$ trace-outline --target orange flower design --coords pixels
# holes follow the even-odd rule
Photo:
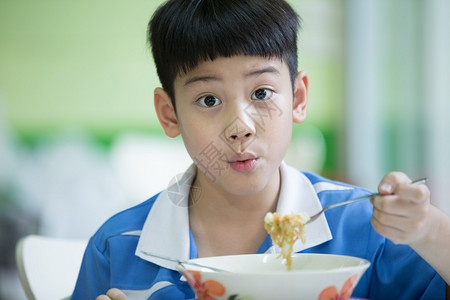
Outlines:
[[[187,280],[190,285],[194,290],[198,300],[216,300],[215,296],[219,296],[219,297],[224,295],[226,290],[224,286],[220,283],[214,280],[207,280],[203,282],[201,280],[201,273],[198,271],[189,270],[188,272],[181,272]]]
[[[354,284],[357,278],[357,274],[355,274],[346,280],[346,281],[342,287],[342,288],[339,294],[338,291],[336,287],[334,286],[330,286],[324,289],[320,294],[318,298],[318,300],[348,300],[351,295],[354,289]]]

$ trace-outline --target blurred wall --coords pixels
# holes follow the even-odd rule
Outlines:
[[[385,173],[396,170],[405,172],[412,178],[428,177],[434,203],[450,215],[450,205],[446,190],[450,177],[450,123],[447,115],[450,110],[450,102],[448,98],[450,94],[450,55],[450,23],[447,16],[450,12],[450,2],[443,0],[419,1],[400,0],[396,1],[382,0],[371,0],[367,1],[350,0],[346,2],[346,103],[346,170],[349,180],[370,188],[374,188]]]
[[[8,122],[15,130],[24,135],[38,135],[65,126],[82,127],[97,135],[109,135],[125,128],[134,129],[156,130],[156,116],[153,109],[152,89],[159,85],[145,38],[147,22],[155,9],[162,1],[134,1],[130,3],[118,0],[98,1],[51,1],[1,0],[0,8],[0,89]]]

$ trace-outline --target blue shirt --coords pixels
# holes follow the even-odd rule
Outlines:
[[[107,221],[90,240],[84,256],[79,276],[72,299],[93,299],[113,287],[121,289],[132,299],[189,299],[195,297],[193,291],[172,264],[142,254],[142,250],[184,259],[197,257],[196,245],[189,227],[186,204],[190,181],[195,173],[195,167],[185,173],[184,184],[178,185],[176,190],[167,190],[134,207],[119,213]],[[307,244],[296,243],[295,252],[340,254],[360,257],[372,262],[351,296],[372,299],[445,299],[446,283],[424,260],[407,245],[396,245],[376,232],[371,225],[372,205],[366,200],[326,211],[325,216],[309,225],[306,238]],[[369,191],[343,183],[332,181],[312,173],[300,172],[282,163],[281,170],[282,183],[277,209],[279,213],[306,212],[311,215],[318,211],[324,206],[366,195]],[[257,253],[276,251],[268,234]]]

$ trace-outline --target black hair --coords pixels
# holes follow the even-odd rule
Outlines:
[[[297,33],[300,26],[300,18],[289,4],[283,0],[169,0],[157,9],[150,21],[148,27],[148,41],[151,47],[158,75],[163,88],[167,92],[175,108],[174,89],[174,82],[179,74],[185,73],[195,68],[199,63],[219,57],[229,57],[237,55],[244,55],[280,58],[287,63],[293,86],[297,71]]]

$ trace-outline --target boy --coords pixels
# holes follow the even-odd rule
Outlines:
[[[159,120],[167,136],[175,137],[181,134],[186,148],[194,162],[178,183],[143,203],[118,214],[106,222],[89,242],[72,299],[126,299],[125,293],[130,299],[194,299],[194,293],[176,270],[175,264],[144,254],[152,253],[183,259],[211,256],[274,251],[270,238],[264,230],[263,219],[267,212],[293,213],[306,212],[313,215],[323,206],[361,196],[369,192],[346,184],[331,181],[314,174],[295,170],[282,162],[291,138],[292,122],[301,123],[306,117],[308,78],[306,72],[297,72],[297,31],[300,19],[284,0],[171,0],[158,9],[149,24],[149,38],[162,87],[154,90],[155,106]],[[379,192],[384,195],[371,200],[373,206],[367,201],[331,210],[308,226],[305,246],[297,242],[294,251],[351,255],[368,259],[372,264],[354,291],[353,296],[376,299],[445,299],[446,284],[450,283],[450,259],[447,254],[450,244],[450,219],[430,204],[429,190],[423,185],[411,185],[408,177],[401,173],[389,173],[380,183]]]

